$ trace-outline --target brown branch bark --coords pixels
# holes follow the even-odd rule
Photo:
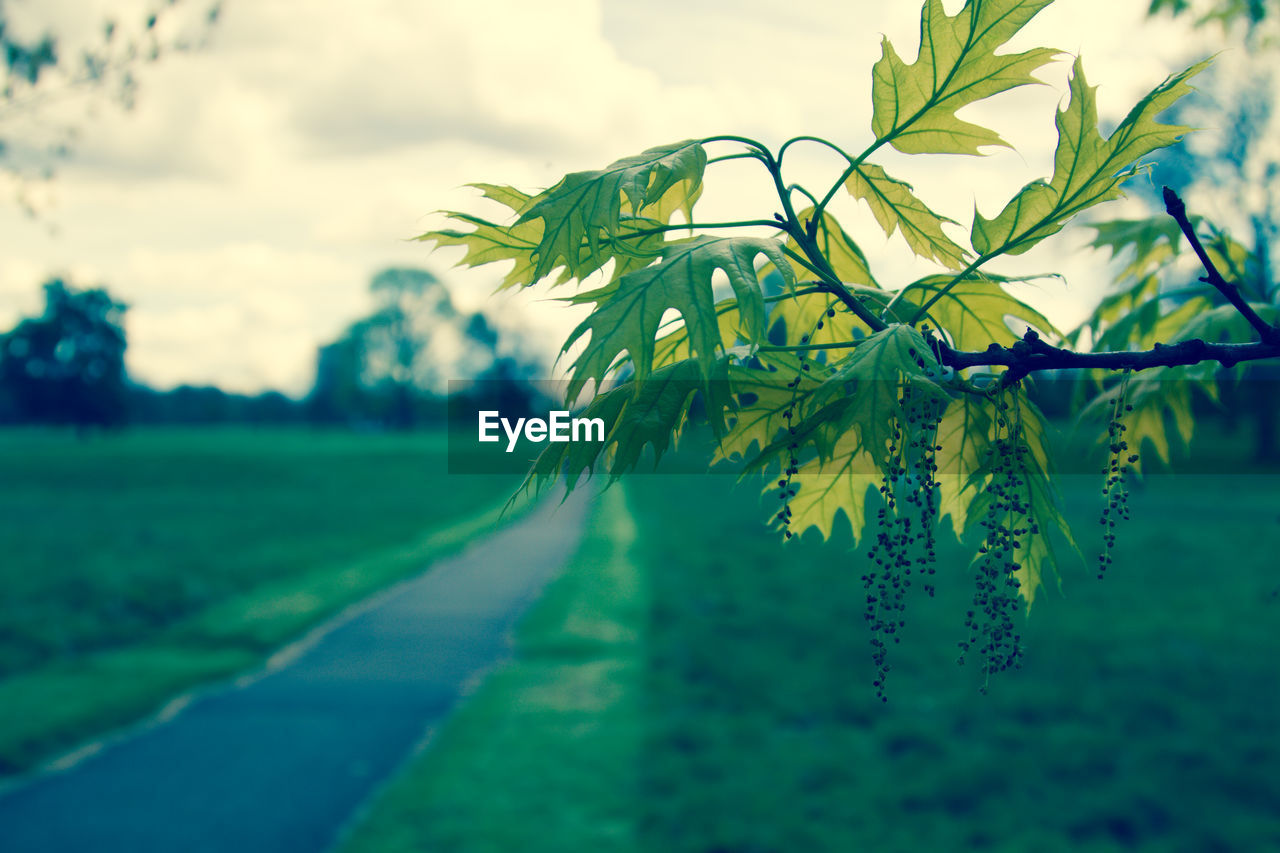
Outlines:
[[[1216,268],[1203,246],[1188,218],[1184,202],[1173,190],[1166,186],[1162,189],[1167,213],[1174,218],[1206,271],[1206,275],[1200,279],[1216,288],[1246,319],[1257,332],[1264,343],[1280,346],[1280,330],[1264,321],[1243,298],[1236,284],[1225,279]]]
[[[1228,367],[1244,362],[1280,357],[1280,343],[1257,342],[1245,344],[1209,343],[1199,339],[1193,339],[1170,345],[1156,344],[1152,350],[1090,353],[1082,353],[1053,346],[1044,341],[1032,330],[1028,330],[1023,339],[1009,348],[993,344],[984,351],[975,352],[956,350],[935,338],[930,342],[942,364],[958,369],[983,366],[1003,366],[1009,368],[1002,380],[1010,385],[1032,372],[1056,369],[1091,368],[1138,371],[1155,367],[1185,366],[1207,360],[1216,361]]]
[[[1203,361],[1215,361],[1227,368],[1245,362],[1280,358],[1280,329],[1266,323],[1241,296],[1238,286],[1224,279],[1208,256],[1187,216],[1184,202],[1166,186],[1164,196],[1168,212],[1177,222],[1206,270],[1202,280],[1216,288],[1247,320],[1262,339],[1254,343],[1210,343],[1200,339],[1191,339],[1172,344],[1157,343],[1150,351],[1078,352],[1048,344],[1032,329],[1028,329],[1022,340],[1009,347],[993,343],[984,351],[966,351],[954,349],[931,332],[924,335],[940,363],[955,369],[1002,366],[1008,368],[1000,380],[1006,385],[1013,384],[1033,372],[1077,368],[1138,371],[1158,367],[1188,366]],[[843,286],[833,286],[829,281],[818,280],[807,283],[834,296],[875,331],[885,328],[885,324]],[[820,349],[825,347],[814,345],[794,349]],[[855,342],[826,346],[855,346]]]

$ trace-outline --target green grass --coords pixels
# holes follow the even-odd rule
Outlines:
[[[640,645],[647,609],[643,580],[629,556],[635,534],[621,487],[605,492],[577,556],[519,626],[515,661],[492,674],[441,731],[421,758],[409,765],[340,848],[346,853],[440,850],[468,853],[484,851],[636,851],[639,749],[641,744],[643,651]]]
[[[648,633],[647,703],[653,708],[643,762],[645,846],[657,850],[1244,850],[1280,848],[1280,743],[1275,734],[1275,709],[1280,707],[1277,553],[1280,549],[1280,479],[1273,476],[1155,477],[1133,498],[1134,518],[1121,532],[1114,567],[1103,582],[1080,565],[1065,576],[1063,594],[1045,593],[1026,623],[1027,658],[1022,670],[993,678],[988,696],[980,695],[977,668],[954,663],[970,590],[969,552],[956,546],[942,550],[937,598],[913,597],[903,644],[891,648],[890,703],[877,702],[862,615],[862,554],[807,537],[784,548],[760,528],[757,500],[717,478],[638,478],[630,485],[654,607]],[[1098,482],[1089,476],[1061,481],[1068,508],[1087,553],[1095,553]]]
[[[17,772],[92,735],[136,719],[187,687],[252,666],[275,648],[339,608],[419,569],[434,556],[490,528],[515,482],[509,477],[449,477],[440,435],[371,436],[297,431],[209,431],[141,430],[80,441],[70,434],[20,431],[0,433],[0,601],[0,772]]]
[[[1095,579],[1091,562],[1067,566],[1062,591],[1045,590],[1024,627],[1027,655],[1023,669],[994,677],[985,696],[977,667],[954,660],[971,594],[970,552],[956,544],[942,549],[937,598],[912,597],[904,642],[891,650],[890,702],[877,701],[862,611],[862,553],[853,550],[846,531],[829,544],[808,536],[784,546],[761,524],[767,513],[752,488],[718,476],[636,476],[626,486],[636,537],[625,558],[632,581],[618,584],[603,553],[616,522],[597,517],[590,545],[524,628],[519,662],[494,676],[384,799],[346,847],[345,853],[422,850],[613,849],[668,851],[963,851],[1222,851],[1280,849],[1280,742],[1274,725],[1280,702],[1280,583],[1274,555],[1280,551],[1280,476],[1154,476],[1133,495],[1134,519],[1121,529],[1114,567],[1103,582]],[[537,638],[545,625],[562,631],[573,615],[648,608],[637,639],[627,638],[625,668],[616,668],[617,645],[565,660],[578,644]],[[1060,480],[1066,504],[1088,559],[1097,554],[1098,479],[1078,475]],[[592,588],[637,596],[595,600]],[[600,844],[600,820],[619,829]]]
[[[723,476],[638,476],[605,494],[579,554],[520,626],[516,661],[492,674],[355,829],[344,851],[625,850],[685,851],[896,850],[1179,851],[1280,849],[1279,624],[1280,476],[1241,476],[1237,447],[1223,446],[1212,474],[1152,477],[1136,491],[1107,579],[1096,578],[1098,478],[1072,475],[1059,481],[1088,562],[1067,567],[1062,592],[1044,590],[1024,629],[1028,655],[1022,670],[995,677],[983,696],[976,666],[954,663],[971,594],[968,549],[941,548],[937,598],[912,597],[903,644],[891,649],[890,703],[876,701],[862,609],[862,563],[846,532],[827,544],[807,535],[784,546],[766,528],[756,490]],[[128,583],[174,583],[163,559],[146,568],[84,548],[79,559],[96,569],[32,579],[5,563],[6,583],[68,601],[46,630],[88,649],[62,649],[0,681],[0,734],[38,744],[38,732],[81,727],[80,702],[122,717],[196,679],[240,669],[337,598],[406,570],[450,535],[429,535],[405,502],[413,492],[431,525],[461,519],[502,492],[464,476],[443,491],[424,439],[216,436],[198,453],[190,435],[116,438],[98,446],[31,436],[5,436],[5,451],[26,442],[25,454],[0,453],[0,509],[22,508],[18,494],[40,495],[39,462],[72,482],[25,516],[25,524],[57,541],[57,525],[104,502],[121,518],[150,518],[156,530],[209,524],[155,497],[184,495],[180,480],[201,478],[223,521],[280,503],[278,534],[298,537],[299,549],[262,544],[242,528],[245,559],[257,562],[205,581],[204,589],[229,589],[156,624],[145,644],[113,642],[102,612]],[[88,458],[106,470],[149,470],[156,493],[146,513],[138,477],[112,489],[73,480]],[[311,512],[322,535],[348,550],[317,559],[303,518]],[[374,544],[371,529],[391,522],[397,517],[407,534]],[[39,597],[0,603],[15,619]]]

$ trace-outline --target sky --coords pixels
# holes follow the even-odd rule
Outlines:
[[[40,215],[24,215],[9,187],[0,197],[0,330],[40,309],[39,284],[53,274],[107,288],[126,303],[130,376],[159,388],[207,383],[246,393],[272,388],[303,395],[313,378],[315,350],[372,307],[368,282],[382,267],[415,265],[443,277],[459,307],[484,311],[549,359],[582,315],[538,290],[494,295],[503,268],[453,269],[459,250],[432,251],[410,238],[442,224],[441,209],[493,214],[466,184],[479,181],[541,190],[568,172],[599,167],[658,144],[722,133],[749,135],[774,146],[793,135],[816,134],[858,150],[870,140],[870,69],[886,36],[906,59],[916,56],[920,8],[913,2],[714,0],[367,0],[227,0],[202,49],[166,56],[139,69],[136,105],[126,111],[101,94],[71,95],[18,119],[0,112],[0,134],[11,144],[58,120],[79,128],[73,154],[39,192]],[[1014,147],[982,157],[909,157],[891,152],[879,161],[895,176],[911,181],[934,210],[967,224],[975,206],[991,217],[1023,184],[1052,172],[1053,113],[1065,97],[1069,55],[1039,73],[1044,81],[967,108],[962,117],[993,127]],[[1082,57],[1104,118],[1114,121],[1166,75],[1215,50],[1181,21],[1143,19],[1148,0],[1058,0],[1018,34],[1010,49],[1048,45]],[[1106,257],[1084,247],[1090,232],[1070,229],[1027,255],[991,267],[1010,274],[1063,271],[1066,279],[1031,286],[1026,297],[1064,327],[1083,317],[1106,283]],[[141,19],[145,0],[7,0],[5,14],[26,33],[50,26],[69,45],[87,37],[86,22]],[[774,208],[759,177],[737,162],[711,168],[697,218],[769,218]],[[834,210],[891,286],[936,270],[913,259],[900,237],[886,239],[866,210],[842,199]],[[801,146],[792,179],[826,188],[840,171],[833,159]],[[1142,212],[1130,201],[1113,203],[1109,217]],[[177,15],[161,22],[176,34],[185,26]]]

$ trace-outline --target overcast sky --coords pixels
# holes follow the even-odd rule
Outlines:
[[[598,167],[657,144],[717,133],[744,133],[774,145],[795,134],[818,134],[857,150],[869,140],[870,70],[886,34],[905,58],[916,56],[919,8],[915,2],[715,0],[368,0],[228,0],[206,50],[166,58],[142,71],[137,107],[129,113],[99,102],[96,118],[83,117],[75,158],[60,166],[44,216],[28,220],[8,195],[0,199],[0,329],[40,307],[38,284],[51,274],[68,272],[79,285],[103,284],[128,303],[128,365],[133,377],[158,386],[215,383],[240,392],[273,387],[303,394],[312,376],[315,349],[370,307],[366,288],[373,273],[387,265],[420,265],[445,277],[459,305],[490,310],[506,327],[523,329],[549,354],[576,318],[539,294],[492,296],[500,272],[450,270],[457,252],[433,253],[406,239],[440,224],[437,209],[484,211],[465,184],[476,180],[542,189],[569,171]],[[1103,115],[1114,120],[1169,72],[1208,51],[1182,23],[1143,21],[1147,0],[1059,0],[1023,31],[1014,46],[1048,45],[1082,55]],[[883,158],[892,173],[912,181],[935,210],[968,224],[975,203],[990,216],[1023,184],[1051,172],[1054,110],[1064,95],[1068,58],[1040,73],[1048,85],[1015,91],[969,109],[965,116],[995,128],[1018,149],[980,158]],[[1033,300],[1065,325],[1078,320],[1097,297],[1105,259],[1081,248],[1087,232],[1068,233],[998,271],[1066,270],[1069,284],[1045,284]],[[774,211],[756,178],[731,168],[711,173],[699,216],[767,217]],[[891,283],[932,269],[912,262],[899,236],[887,241],[864,210],[848,205],[835,209]],[[125,4],[82,0],[9,0],[5,11],[26,27],[46,18],[65,28]],[[806,155],[796,158],[797,178],[832,181],[839,169],[830,159]]]

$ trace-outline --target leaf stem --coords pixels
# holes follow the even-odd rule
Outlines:
[[[808,189],[797,183],[793,183],[787,187],[788,191],[793,192],[798,192],[805,196],[817,206],[817,199]],[[815,217],[812,221],[815,222],[819,220]]]
[[[766,297],[762,300],[766,303],[773,303],[792,299],[801,296],[821,293],[830,294],[829,289],[822,285],[796,289],[776,296]]]
[[[773,158],[767,146],[757,140],[743,136],[728,134],[707,137],[700,140],[703,145],[716,142],[737,142],[748,146],[754,148],[762,154],[767,155],[771,161]]]
[[[755,349],[761,352],[799,352],[821,350],[851,348],[861,345],[862,341],[845,341],[820,344],[792,345],[787,346],[761,345]]]
[[[762,158],[758,152],[752,151],[750,152],[741,152],[733,154],[723,155],[708,159],[707,163],[709,165],[721,162],[739,159],[750,159],[761,160]]]
[[[965,269],[958,273],[927,300],[921,306],[909,321],[910,325],[914,326],[927,315],[929,309],[940,299],[956,285],[970,275],[977,271],[980,266],[999,254],[1000,250],[987,254],[981,255],[969,264]],[[886,310],[898,299],[896,295]],[[898,292],[899,297],[907,289],[905,288]]]
[[[781,163],[785,153],[790,146],[796,143],[803,142],[813,142],[824,146],[836,152],[852,163],[853,158],[839,146],[823,138],[810,135],[800,135],[792,138],[783,143],[777,154],[777,161]]]
[[[783,184],[779,162],[765,163],[773,179],[777,194],[784,211],[782,219],[788,233],[807,258],[801,258],[783,245],[783,251],[811,271],[821,279],[827,290],[838,298],[857,316],[874,331],[881,331],[888,326],[871,311],[861,304],[845,286],[821,251],[814,238],[799,222],[790,198],[790,191]],[[821,210],[814,212],[814,222],[821,219]]]
[[[662,225],[625,234],[615,235],[614,239],[624,240],[638,238],[655,234],[679,230],[728,228],[747,227],[761,227],[766,226],[786,230],[785,225],[775,220],[745,220],[741,221],[702,223],[694,222],[683,224],[676,224]]]

